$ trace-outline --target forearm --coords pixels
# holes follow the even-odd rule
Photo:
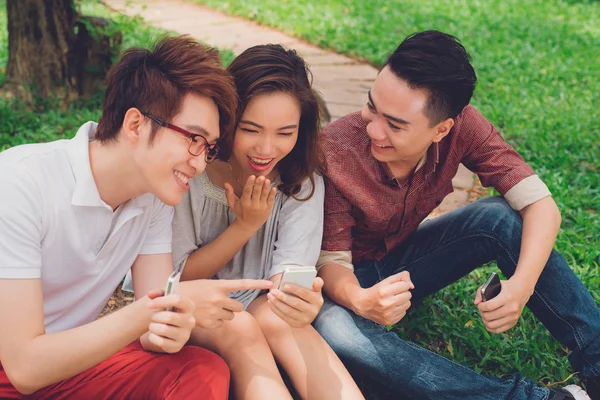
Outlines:
[[[319,269],[319,276],[324,280],[324,291],[327,296],[336,303],[341,305],[354,311],[355,308],[353,300],[359,299],[358,292],[362,289],[353,271],[347,268],[337,264],[327,264]]]
[[[212,277],[236,255],[257,231],[246,230],[234,221],[227,229],[214,240],[194,251],[187,260],[182,273],[182,280],[204,279]]]
[[[14,379],[17,387],[28,392],[33,392],[49,385],[74,376],[105,360],[138,338],[147,330],[152,312],[146,305],[150,299],[144,298],[112,314],[88,324],[61,332],[41,335],[35,338],[27,345],[15,364],[14,371],[21,371]]]
[[[546,197],[530,205],[521,211],[523,222],[523,227],[520,256],[518,261],[514,278],[524,283],[533,292],[534,287],[542,272],[544,267],[548,260],[554,245],[561,223],[561,218],[560,213],[555,203],[551,197]]]

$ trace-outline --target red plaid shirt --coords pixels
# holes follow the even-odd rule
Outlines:
[[[328,251],[352,251],[353,264],[365,259],[380,259],[410,236],[430,213],[453,189],[452,182],[460,163],[477,174],[484,186],[492,186],[503,195],[523,179],[534,174],[533,170],[511,146],[506,143],[494,126],[469,104],[455,120],[455,124],[448,135],[440,143],[429,146],[426,163],[415,172],[411,182],[396,182],[389,177],[384,166],[372,156],[365,125],[358,111],[346,116],[327,126],[322,135],[326,166],[326,181],[324,233],[322,249]]]

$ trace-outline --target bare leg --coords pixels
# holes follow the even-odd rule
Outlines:
[[[236,399],[242,399],[246,400],[271,398],[278,399],[288,399],[292,398],[281,377],[270,349],[260,328],[254,317],[247,312],[237,313],[232,321],[226,322],[222,327],[215,329],[196,328],[192,332],[190,343],[209,349],[218,354],[226,361],[231,371],[232,391]]]
[[[290,326],[271,311],[266,301],[266,294],[253,301],[248,310],[256,319],[261,328],[274,356],[288,374],[300,396],[304,399],[338,399],[342,400],[364,399],[356,384],[338,357],[311,325],[301,328],[294,328]]]

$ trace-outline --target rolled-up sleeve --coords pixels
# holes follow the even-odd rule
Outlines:
[[[519,211],[528,206],[546,197],[551,196],[551,192],[543,181],[536,175],[532,175],[522,180],[510,189],[504,196],[506,200],[514,210]]]
[[[328,264],[335,264],[340,265],[353,271],[354,267],[352,263],[352,255],[351,251],[328,251],[322,250],[320,253],[319,259],[317,263],[317,270]]]

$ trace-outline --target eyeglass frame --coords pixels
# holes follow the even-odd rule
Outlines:
[[[190,143],[188,147],[188,153],[194,156],[200,156],[204,151],[208,149],[205,153],[205,161],[208,163],[214,162],[213,161],[218,158],[219,148],[218,142],[211,144],[208,141],[204,136],[197,134],[192,133],[182,128],[167,122],[167,121],[151,114],[146,112],[140,111],[142,115],[150,119],[157,124],[162,127],[167,128],[182,134],[190,139]],[[198,154],[194,154],[191,150],[192,144],[194,144],[197,138],[201,138],[205,144],[200,146],[201,149]],[[214,151],[214,157],[209,157],[209,151]]]

